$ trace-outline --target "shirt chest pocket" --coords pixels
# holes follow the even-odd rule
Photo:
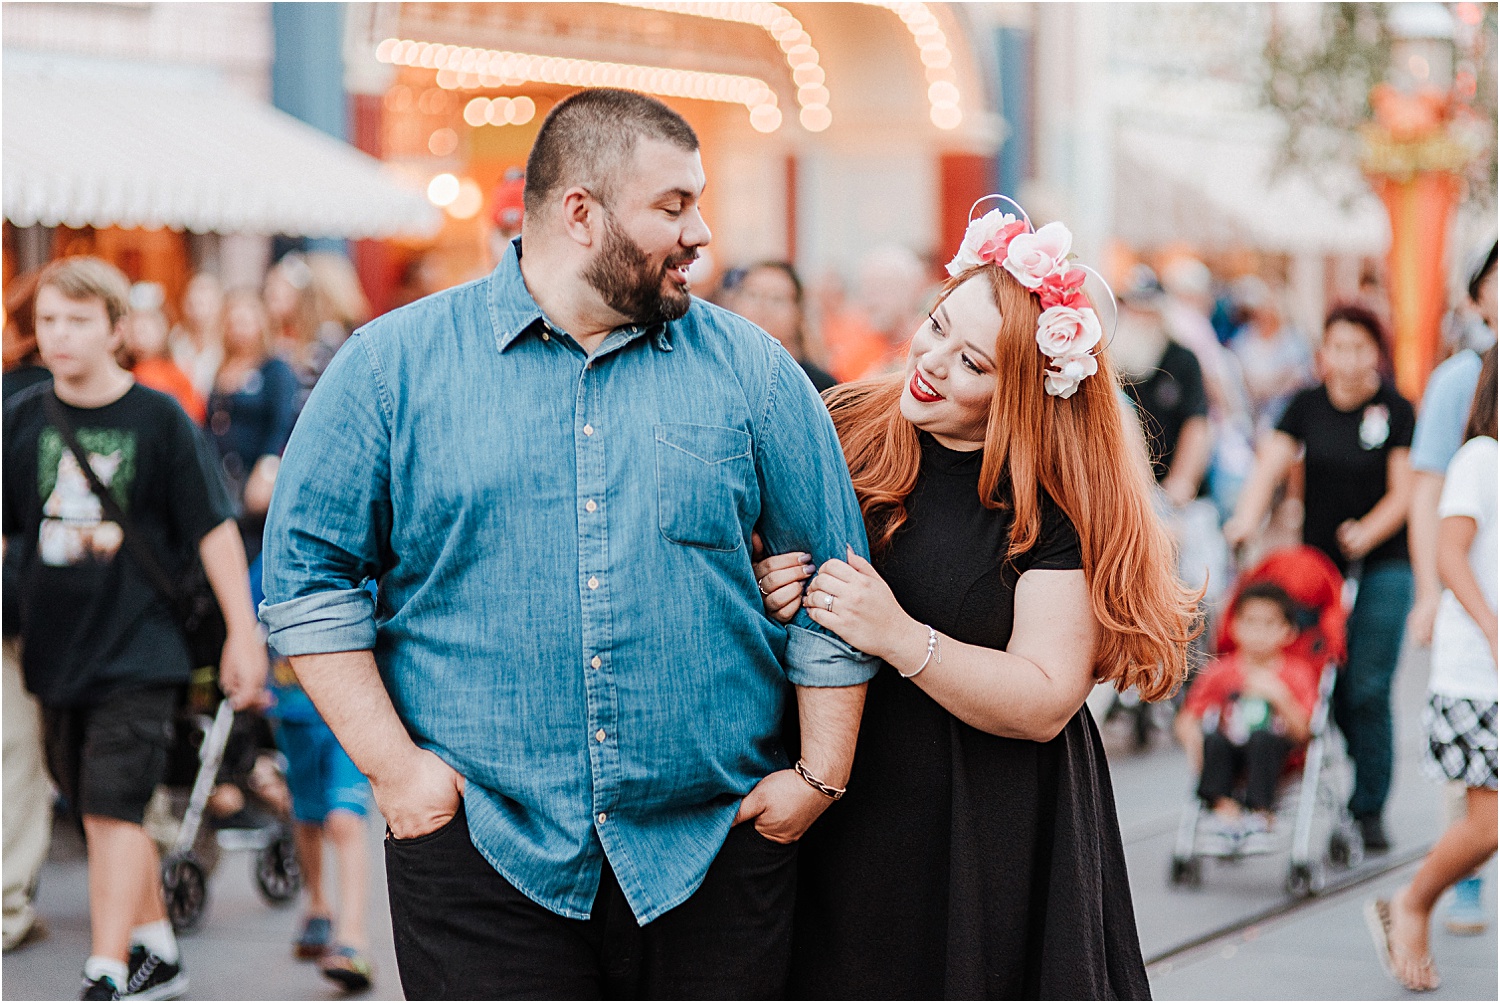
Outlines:
[[[663,537],[675,543],[724,552],[736,550],[744,543],[744,530],[740,513],[748,510],[755,479],[751,436],[733,428],[668,422],[655,427],[659,523]]]

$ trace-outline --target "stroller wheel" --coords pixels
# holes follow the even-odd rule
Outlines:
[[[1202,881],[1202,858],[1194,857],[1183,858],[1174,856],[1170,866],[1169,879],[1172,885],[1193,888],[1200,888]]]
[[[253,864],[253,870],[258,889],[269,905],[276,906],[285,905],[294,901],[301,887],[301,876],[293,839],[284,829],[270,844],[256,854]]]
[[[1300,863],[1293,863],[1289,868],[1286,880],[1286,889],[1293,897],[1302,898],[1310,896],[1313,891],[1313,878],[1312,871],[1309,865]]]
[[[206,910],[207,900],[207,881],[205,872],[198,862],[189,857],[168,858],[162,867],[162,879],[167,912],[175,931],[181,933],[191,932],[199,926]]]

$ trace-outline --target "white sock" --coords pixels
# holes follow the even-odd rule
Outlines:
[[[132,943],[140,945],[170,964],[176,964],[179,959],[178,943],[169,920],[164,919],[136,927],[131,932]]]
[[[112,958],[97,956],[90,956],[86,961],[83,971],[84,978],[91,981],[104,977],[111,978],[117,990],[123,990],[127,984],[128,972],[126,964]]]

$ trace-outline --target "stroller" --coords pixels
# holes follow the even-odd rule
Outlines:
[[[154,826],[147,822],[163,851],[162,877],[168,915],[177,932],[189,932],[200,926],[208,904],[208,880],[222,850],[254,850],[252,872],[258,889],[269,905],[280,906],[294,901],[301,887],[301,877],[290,828],[283,819],[258,830],[224,830],[214,833],[204,825],[210,798],[221,779],[220,774],[235,725],[235,713],[227,700],[220,700],[212,717],[189,706],[177,718],[179,745],[167,784],[158,790],[159,807]],[[190,789],[180,784],[189,774],[192,778]]]
[[[1319,811],[1328,812],[1326,862],[1339,867],[1353,867],[1363,859],[1363,846],[1347,806],[1349,775],[1348,762],[1334,740],[1330,703],[1339,665],[1345,657],[1345,616],[1342,576],[1324,554],[1311,547],[1299,546],[1273,552],[1237,583],[1229,608],[1248,584],[1270,581],[1284,589],[1298,607],[1298,634],[1289,651],[1320,667],[1317,699],[1310,723],[1311,737],[1300,757],[1295,753],[1289,758],[1279,797],[1278,816],[1294,810],[1286,889],[1297,898],[1311,895],[1323,886],[1322,867],[1316,867],[1312,847]],[[1205,852],[1199,847],[1199,826],[1206,808],[1194,792],[1181,817],[1169,873],[1170,884],[1197,888],[1202,883]],[[1234,649],[1227,619],[1218,626],[1217,650],[1224,654]],[[1238,859],[1238,849],[1226,859]]]

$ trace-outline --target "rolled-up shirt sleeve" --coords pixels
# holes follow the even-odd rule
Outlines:
[[[264,593],[259,615],[269,632],[268,641],[277,652],[286,656],[373,649],[376,638],[375,603],[363,584],[380,576],[384,555],[390,554],[390,402],[365,336],[355,335],[340,349],[313,391],[296,424],[285,451],[265,529]]]
[[[802,370],[781,347],[773,348],[766,410],[757,430],[756,458],[762,504],[759,528],[769,553],[809,552],[817,565],[834,558],[847,560],[846,545],[866,559],[870,555],[861,513],[832,421],[823,403]],[[857,685],[868,681],[877,671],[879,660],[855,649],[831,632],[813,622],[801,608],[789,626],[785,660],[788,680],[797,686],[836,687]]]

